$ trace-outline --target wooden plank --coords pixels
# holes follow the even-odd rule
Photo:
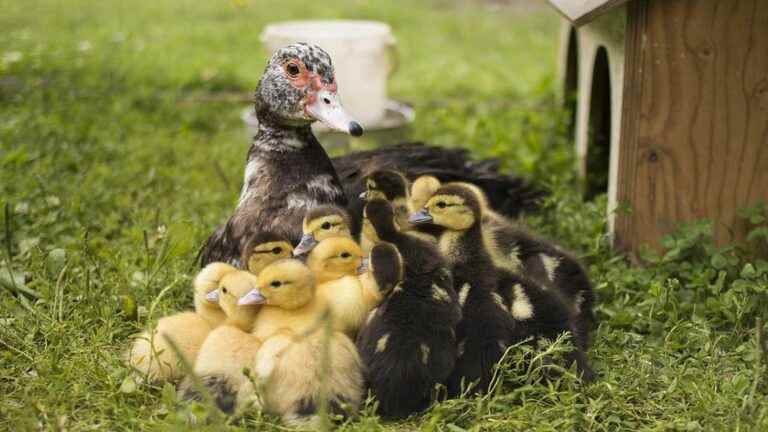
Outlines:
[[[615,237],[618,246],[635,250],[644,243],[660,248],[659,239],[684,221],[706,218],[715,221],[717,242],[724,243],[743,238],[746,228],[737,215],[737,210],[761,200],[768,201],[768,2],[764,0],[648,0],[630,5],[627,47],[627,68],[619,171],[618,200],[629,204],[633,212],[617,216]]]
[[[589,22],[608,11],[627,2],[629,0],[548,0],[562,15],[576,26],[580,26]]]

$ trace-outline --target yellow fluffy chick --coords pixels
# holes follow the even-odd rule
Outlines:
[[[293,247],[288,240],[274,233],[266,231],[262,231],[254,234],[247,240],[243,248],[240,261],[241,267],[257,275],[268,265],[280,259],[289,258],[293,256]]]
[[[330,309],[334,329],[341,331],[353,337],[370,311],[380,303],[382,296],[374,286],[361,283],[368,278],[359,278],[359,274],[364,273],[365,268],[362,249],[353,239],[342,237],[331,237],[322,241],[312,250],[307,260],[307,266],[313,271],[317,284],[316,293],[319,302],[324,302]]]
[[[248,296],[264,303],[254,326],[254,335],[264,342],[257,355],[254,369],[258,378],[264,382],[263,407],[265,411],[282,416],[287,423],[306,423],[315,421],[321,395],[325,395],[332,411],[342,414],[356,412],[362,398],[363,386],[361,361],[353,343],[344,333],[333,331],[325,332],[323,322],[327,309],[315,294],[315,277],[309,268],[298,260],[283,260],[270,265],[259,274],[259,289]]]
[[[429,175],[425,175],[418,178],[412,183],[410,197],[407,203],[409,213],[412,214],[417,212],[424,208],[427,202],[441,186],[441,182],[436,177]]]
[[[308,210],[303,220],[302,229],[302,237],[299,243],[294,250],[294,255],[298,256],[306,254],[314,248],[318,243],[326,238],[338,236],[352,237],[350,228],[351,226],[349,215],[345,209],[332,205],[321,205]]]
[[[258,302],[244,297],[257,287],[257,277],[247,271],[233,270],[222,277],[218,289],[219,303],[226,316],[225,321],[210,333],[201,347],[195,363],[194,371],[212,395],[218,407],[224,412],[230,414],[246,406],[254,391],[251,380],[243,372],[244,368],[252,367],[258,350],[261,345],[260,341],[250,333],[259,309]],[[189,379],[182,386],[183,394],[194,399],[197,395]]]
[[[162,318],[157,323],[154,329],[146,331],[135,337],[131,347],[126,354],[126,361],[129,366],[156,382],[175,381],[183,376],[184,371],[178,356],[168,343],[166,338],[172,339],[186,361],[192,366],[196,358],[200,347],[211,330],[223,322],[226,316],[220,307],[218,301],[219,282],[224,275],[237,270],[229,264],[213,263],[204,268],[193,281],[195,312],[183,312]]]

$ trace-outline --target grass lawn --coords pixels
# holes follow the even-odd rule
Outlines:
[[[179,403],[172,387],[133,387],[120,358],[130,336],[157,317],[191,306],[190,282],[195,272],[194,257],[203,239],[234,209],[248,145],[239,116],[259,78],[267,58],[257,38],[265,22],[311,17],[376,19],[390,22],[399,41],[401,67],[390,83],[392,96],[414,104],[418,115],[411,136],[438,144],[468,146],[479,155],[502,157],[506,167],[552,187],[553,194],[542,214],[528,219],[529,224],[575,250],[589,266],[599,298],[591,359],[600,376],[593,385],[581,386],[568,374],[553,383],[542,380],[542,368],[524,369],[520,360],[535,354],[515,353],[502,371],[496,391],[485,397],[445,401],[421,416],[398,423],[381,423],[367,407],[361,418],[341,425],[347,430],[768,430],[768,389],[764,350],[759,347],[755,322],[768,308],[768,262],[753,257],[752,250],[713,247],[707,221],[687,226],[666,241],[666,255],[645,254],[645,267],[632,267],[607,248],[603,197],[591,204],[579,201],[573,176],[571,149],[553,96],[558,20],[547,8],[499,8],[492,2],[462,0],[400,1],[346,0],[330,2],[287,0],[178,1],[0,0],[0,227],[3,232],[0,277],[0,430],[88,430],[185,429],[190,412],[211,429],[281,429],[273,419],[256,416],[226,422],[204,406]],[[744,211],[754,226],[752,246],[766,246],[765,207]],[[131,296],[140,314],[132,317]],[[546,348],[558,352],[561,342]]]

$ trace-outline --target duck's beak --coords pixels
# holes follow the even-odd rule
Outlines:
[[[294,256],[299,256],[309,252],[319,243],[312,234],[304,234],[301,239],[299,243],[294,250],[293,253]]]
[[[306,113],[313,118],[321,122],[331,129],[343,132],[357,137],[363,135],[363,129],[361,125],[350,116],[342,106],[337,92],[324,87],[315,93],[311,94],[304,108]]]
[[[218,289],[216,289],[206,294],[206,300],[213,303],[218,303],[219,299],[219,293]]]
[[[420,211],[410,215],[409,220],[410,224],[421,224],[433,222],[433,218],[425,208]]]
[[[358,275],[363,274],[367,272],[369,268],[369,258],[362,258],[360,266],[358,266],[357,271]]]
[[[262,304],[266,302],[266,298],[262,295],[258,289],[253,289],[244,296],[238,300],[238,306],[249,305],[255,305]]]

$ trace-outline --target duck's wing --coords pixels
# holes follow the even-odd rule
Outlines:
[[[538,207],[539,200],[546,195],[544,191],[521,178],[499,173],[499,160],[489,159],[477,161],[472,160],[467,150],[462,148],[446,148],[431,146],[418,142],[408,142],[372,150],[352,153],[331,159],[348,196],[352,212],[356,214],[354,206],[358,196],[364,189],[363,179],[375,171],[385,169],[397,170],[404,173],[411,181],[422,175],[433,175],[443,182],[452,181],[471,182],[483,189],[495,210],[510,217],[516,217],[524,212],[535,211]]]

